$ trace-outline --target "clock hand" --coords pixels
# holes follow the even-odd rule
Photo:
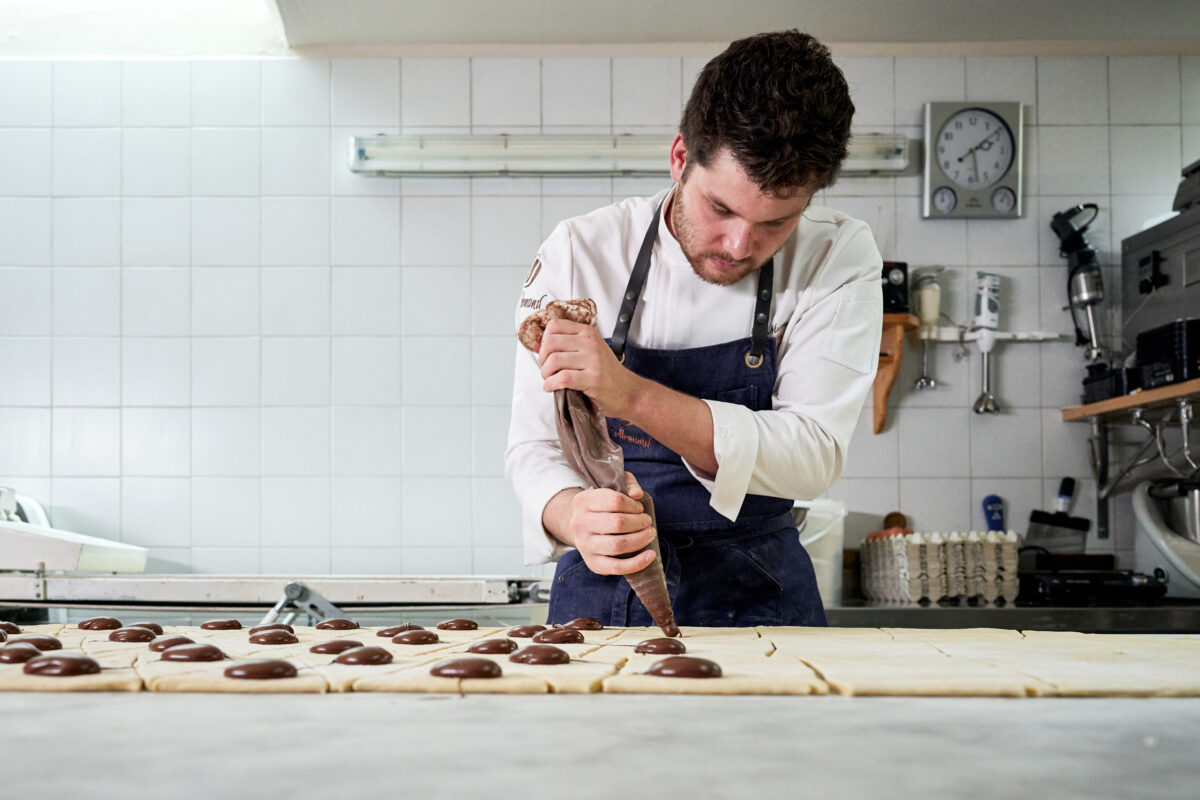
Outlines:
[[[985,143],[990,146],[989,140],[1000,132],[999,127],[974,146],[972,147],[958,159],[959,162],[963,161],[968,155],[974,155],[977,149],[989,149],[984,147]]]

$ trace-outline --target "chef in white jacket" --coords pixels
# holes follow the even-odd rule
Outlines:
[[[867,224],[811,202],[817,191],[832,184],[845,154],[854,109],[845,80],[823,45],[805,34],[790,31],[741,39],[707,64],[697,81],[668,156],[674,185],[653,196],[629,199],[559,224],[541,248],[523,287],[516,322],[555,299],[592,298],[598,306],[597,327],[557,319],[548,325],[539,354],[518,349],[506,472],[522,504],[526,562],[558,561],[549,604],[551,624],[589,615],[613,626],[650,625],[651,619],[622,576],[645,567],[655,555],[644,547],[657,535],[676,619],[682,626],[825,625],[813,571],[790,514],[795,499],[811,499],[827,489],[843,468],[851,435],[876,370],[882,320],[881,259]],[[610,435],[624,452],[629,492],[588,488],[562,456],[553,419],[553,390],[580,389],[605,412]],[[655,499],[656,526],[635,499],[645,490]]]

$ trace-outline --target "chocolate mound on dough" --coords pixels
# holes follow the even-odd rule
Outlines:
[[[467,652],[481,654],[506,654],[514,652],[518,647],[517,643],[505,638],[503,639],[488,639],[473,643],[467,648]]]
[[[118,642],[150,642],[156,638],[156,634],[152,630],[142,627],[130,627],[119,628],[110,632],[107,638],[111,641]]]
[[[473,620],[460,618],[458,619],[450,619],[437,624],[437,628],[443,630],[477,630],[479,626],[477,622]]]
[[[335,618],[322,621],[316,624],[315,628],[326,630],[350,630],[357,629],[361,626],[355,621],[343,618]]]
[[[291,625],[283,623],[273,623],[269,624],[252,627],[248,631],[248,635],[253,635],[259,632],[269,630],[284,630],[290,633],[294,633],[294,629]]]
[[[213,644],[189,644],[177,645],[162,652],[161,660],[175,662],[209,662],[220,661],[226,659],[226,654]]]
[[[24,642],[11,642],[0,648],[0,663],[21,663],[26,662],[41,655],[42,651],[31,644]]]
[[[496,663],[488,659],[480,658],[460,658],[438,662],[430,670],[431,676],[466,679],[487,678],[497,678],[502,676],[502,668]]]
[[[531,638],[534,643],[552,644],[577,644],[585,642],[585,637],[579,630],[568,628],[554,628],[540,632]]]
[[[60,640],[55,637],[44,634],[29,634],[17,641],[31,644],[41,651],[58,650],[62,649],[62,644]]]
[[[653,664],[646,674],[667,677],[694,678],[718,678],[723,675],[720,666],[711,660],[688,656],[671,656]]]
[[[111,630],[121,628],[123,624],[118,620],[111,617],[96,617],[84,620],[78,623],[77,628],[84,630]]]
[[[677,639],[667,638],[663,637],[646,640],[638,643],[635,647],[635,653],[644,654],[665,654],[676,655],[686,653],[686,647],[683,642]]]
[[[507,636],[515,638],[530,638],[543,631],[547,630],[546,626],[540,625],[524,625],[512,628],[507,632]]]
[[[224,669],[224,675],[229,678],[258,680],[288,678],[296,677],[298,673],[294,665],[286,661],[274,659],[265,659],[241,662]]]
[[[6,621],[0,621],[0,631],[13,635],[22,633],[19,626],[14,623]]]
[[[249,643],[272,645],[294,644],[300,642],[294,633],[287,630],[277,628],[264,630],[249,636]]]
[[[40,656],[25,662],[23,670],[27,674],[58,677],[98,674],[101,670],[100,666],[94,659],[84,656],[62,655]]]
[[[145,628],[152,631],[157,635],[163,635],[164,631],[160,624],[152,622],[136,622],[134,623],[129,623],[126,627],[136,627]]]
[[[602,630],[605,626],[598,620],[592,617],[585,617],[575,619],[563,625],[564,628],[580,630]]]
[[[510,661],[529,664],[554,665],[567,664],[571,660],[569,654],[559,648],[549,645],[543,645],[533,644],[510,656]]]
[[[384,648],[376,646],[364,646],[347,650],[339,655],[334,659],[334,663],[349,665],[381,665],[391,663],[394,656]]]
[[[188,644],[194,644],[194,640],[186,636],[173,634],[173,635],[160,636],[151,641],[149,645],[150,650],[156,652],[161,652],[172,647]]]
[[[407,631],[396,636],[392,640],[393,643],[407,645],[424,645],[436,643],[441,641],[437,634],[426,630],[423,629]]]
[[[421,630],[425,630],[423,626],[412,623],[406,623],[401,625],[384,628],[380,630],[376,633],[377,636],[391,638],[408,631]]]
[[[243,628],[242,624],[236,619],[214,619],[203,622],[200,626],[201,629],[208,630],[238,630]]]
[[[355,640],[339,639],[324,641],[310,647],[309,652],[321,654],[338,654],[354,648],[363,647],[363,643]]]

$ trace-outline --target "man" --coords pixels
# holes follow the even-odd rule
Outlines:
[[[621,576],[644,568],[655,556],[644,548],[657,535],[677,623],[703,626],[824,625],[825,619],[812,568],[790,514],[795,499],[813,499],[841,473],[850,437],[876,370],[882,318],[881,259],[867,225],[837,212],[809,205],[815,193],[833,182],[844,155],[854,109],[846,83],[825,47],[809,36],[793,31],[740,39],[706,65],[696,82],[668,157],[675,186],[651,198],[633,198],[559,224],[538,253],[518,308],[518,322],[551,299],[593,298],[599,307],[598,328],[558,319],[548,324],[538,356],[519,348],[506,471],[522,503],[526,562],[558,561],[550,602],[551,624],[589,615],[608,625],[650,625],[649,616]],[[611,437],[624,451],[629,493],[587,488],[564,462],[553,424],[553,390],[582,390],[605,411]],[[644,490],[654,498],[657,529],[636,500]]]

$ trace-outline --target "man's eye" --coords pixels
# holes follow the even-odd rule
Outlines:
[[[722,217],[729,216],[731,212],[728,209],[714,206],[713,210],[715,214]]]

